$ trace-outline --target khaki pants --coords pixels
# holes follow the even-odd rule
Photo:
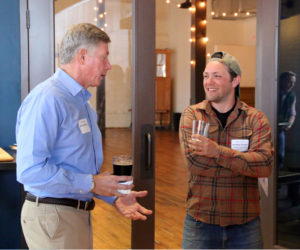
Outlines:
[[[30,249],[66,249],[70,248],[93,249],[93,241],[91,220],[91,216],[89,211],[80,210],[72,207],[59,205],[37,203],[26,200],[23,206],[21,216],[21,222],[23,231],[27,244]]]

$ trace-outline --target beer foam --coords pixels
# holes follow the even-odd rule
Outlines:
[[[115,165],[119,165],[123,166],[127,165],[131,165],[133,164],[133,160],[125,159],[115,159],[113,163]]]

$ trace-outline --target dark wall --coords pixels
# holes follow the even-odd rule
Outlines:
[[[294,71],[297,75],[296,79],[297,79],[294,89],[296,96],[297,100],[296,105],[296,111],[297,113],[295,122],[293,126],[290,130],[286,132],[286,148],[285,165],[289,168],[298,168],[300,172],[300,160],[299,162],[300,146],[299,142],[300,140],[300,78],[300,31],[299,27],[300,19],[300,8],[298,13],[285,18],[280,20],[280,35],[279,66],[278,70],[279,74],[285,71]]]
[[[15,126],[17,111],[20,105],[21,81],[20,64],[20,29],[19,6],[19,0],[0,0],[0,147],[6,148],[15,142]],[[19,249],[25,246],[22,237],[20,221],[20,215],[22,202],[21,197],[22,192],[21,185],[16,180],[15,163],[0,163],[0,249],[7,249],[12,248]]]
[[[0,68],[0,147],[4,148],[11,144],[15,143],[15,126],[17,111],[20,104],[20,31],[19,8],[19,0],[0,0],[0,53],[1,57]]]

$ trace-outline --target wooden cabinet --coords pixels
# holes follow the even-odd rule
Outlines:
[[[159,127],[170,127],[171,121],[171,79],[170,70],[171,50],[165,49],[156,49],[156,86],[155,90],[156,94],[155,109],[155,125]]]

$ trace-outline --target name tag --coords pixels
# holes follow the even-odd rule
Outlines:
[[[82,134],[84,134],[90,132],[91,130],[89,126],[88,122],[86,118],[79,120],[78,123],[80,129]]]
[[[231,142],[231,148],[235,150],[237,150],[241,152],[247,152],[249,147],[249,140],[247,139],[232,139]]]

